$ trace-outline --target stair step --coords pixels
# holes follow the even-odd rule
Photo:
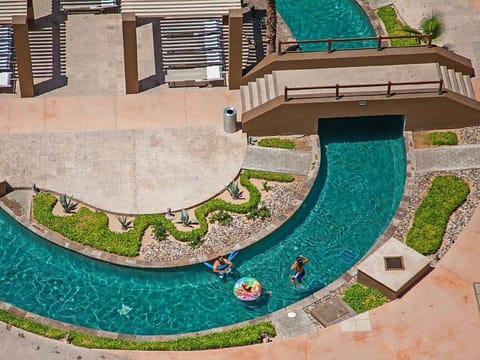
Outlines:
[[[466,92],[467,96],[473,99],[475,99],[475,95],[471,81],[471,77],[468,75],[463,75],[464,83],[466,87]]]
[[[277,79],[277,71],[273,71],[272,74],[273,78],[273,82],[274,86],[273,85],[274,93],[274,97],[279,96],[278,82]],[[283,90],[282,88],[282,92],[283,94]]]
[[[267,100],[270,100],[274,98],[275,96],[274,83],[272,74],[266,74],[265,77],[266,90],[267,96]]]
[[[249,82],[248,86],[250,94],[250,100],[251,108],[255,108],[255,107],[259,106],[259,100],[256,82]]]
[[[245,112],[251,109],[249,91],[249,89],[247,85],[242,85],[240,89],[241,91],[241,96],[242,108],[243,112]]]
[[[459,91],[461,95],[467,96],[467,94],[465,84],[463,78],[463,74],[459,72],[456,72],[455,74],[457,81],[458,86],[459,84]]]
[[[455,75],[455,71],[452,69],[448,69],[448,72],[451,85],[451,89],[454,93],[455,92],[459,93],[459,86],[457,82],[456,76]]]
[[[439,66],[441,78],[442,78],[444,83],[444,87],[448,89],[451,89],[451,84],[448,73],[448,70],[446,66]]]
[[[259,102],[260,105],[266,102],[267,101],[266,86],[265,80],[264,78],[260,78],[256,80],[257,87],[257,91]]]

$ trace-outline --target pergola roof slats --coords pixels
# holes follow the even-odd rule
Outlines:
[[[27,0],[0,0],[0,24],[12,24],[12,16],[17,15],[27,15]]]
[[[240,9],[241,5],[239,0],[180,0],[176,1],[168,0],[123,0],[121,6],[123,12],[134,12],[139,17],[212,17],[226,15],[228,14],[229,9]]]

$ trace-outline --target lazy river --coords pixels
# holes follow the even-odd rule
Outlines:
[[[403,192],[406,163],[403,136],[403,117],[388,117],[320,120],[319,130],[322,156],[319,174],[310,194],[295,215],[276,231],[258,243],[241,251],[235,259],[235,271],[225,280],[221,280],[202,264],[175,269],[147,270],[121,267],[93,260],[54,245],[32,233],[18,224],[4,212],[0,212],[0,299],[28,311],[65,322],[93,328],[131,334],[171,334],[202,330],[236,323],[272,312],[295,302],[317,291],[340,276],[357,262],[370,248],[389,223],[397,208]],[[257,301],[250,303],[240,302],[232,292],[235,281],[242,276],[251,276],[261,282],[264,293]],[[305,289],[294,291],[289,281],[289,266],[300,252],[311,259],[306,268]]]

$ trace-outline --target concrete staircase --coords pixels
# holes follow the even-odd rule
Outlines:
[[[460,72],[456,72],[454,69],[450,69],[445,66],[441,66],[437,64],[440,78],[443,79],[445,88],[451,91],[473,99],[475,98],[473,87],[471,82],[471,78],[469,75],[465,75]]]
[[[435,63],[424,64],[351,67],[324,69],[282,70],[273,72],[241,87],[242,108],[244,112],[248,111],[267,102],[278,96],[283,96],[285,86],[292,87],[326,86],[338,84],[345,85],[377,83],[385,85],[388,81],[397,82],[433,81],[444,80],[445,88],[471,98],[475,98],[469,76],[454,72],[452,69],[444,69]],[[425,84],[406,86],[394,86],[391,91],[402,90],[410,90],[414,91],[426,89],[433,90],[438,85]],[[386,92],[386,86],[361,89],[342,89],[343,94],[375,91]],[[313,93],[320,95],[333,95],[334,89],[323,90],[302,91],[302,94]]]

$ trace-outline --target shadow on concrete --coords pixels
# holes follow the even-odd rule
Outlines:
[[[143,26],[148,24],[152,24],[152,33],[154,54],[154,58],[155,74],[147,77],[143,79],[139,79],[139,88],[141,92],[151,89],[160,85],[164,83],[165,77],[163,70],[162,49],[161,34],[160,23],[160,19],[156,18],[141,18],[137,20],[137,27]]]
[[[243,51],[248,53],[244,62],[243,76],[247,73],[261,61],[266,55],[266,45],[263,41],[265,33],[264,24],[266,17],[266,10],[251,8],[250,11],[243,14],[244,40],[244,45],[246,43],[247,48],[244,47]]]
[[[66,75],[66,24],[67,16],[60,12],[60,5],[59,1],[52,1],[52,9],[51,14],[35,19],[34,28],[29,31],[33,75],[34,79],[40,79],[42,80],[34,85],[35,94],[39,95],[66,86],[68,82]]]

